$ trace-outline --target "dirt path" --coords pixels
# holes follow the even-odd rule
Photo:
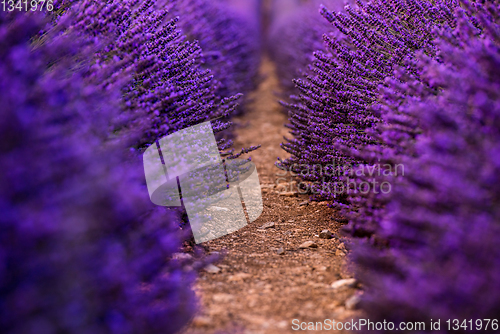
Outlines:
[[[236,121],[246,126],[237,129],[236,148],[258,144],[263,147],[250,155],[256,164],[263,192],[264,211],[257,221],[234,233],[204,244],[212,252],[226,253],[225,257],[215,265],[222,270],[216,273],[202,272],[195,287],[201,301],[201,310],[185,333],[274,333],[294,333],[292,321],[297,318],[301,322],[313,322],[331,319],[346,321],[358,316],[357,311],[350,310],[347,301],[359,291],[351,287],[332,289],[331,283],[340,279],[352,277],[345,269],[345,250],[338,238],[324,239],[317,237],[322,230],[327,229],[336,234],[340,226],[332,209],[324,205],[308,202],[308,196],[289,197],[278,194],[282,189],[273,188],[278,178],[286,178],[290,187],[291,175],[275,175],[284,173],[274,166],[277,156],[285,157],[284,152],[279,146],[288,130],[283,127],[287,117],[282,113],[274,95],[278,87],[273,64],[265,58],[260,71],[267,77],[253,94],[254,101],[250,107],[250,111]],[[306,241],[313,241],[318,248],[298,248]],[[276,226],[266,229],[258,228],[269,222],[274,222]]]

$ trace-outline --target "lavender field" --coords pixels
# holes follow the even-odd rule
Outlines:
[[[334,332],[499,333],[500,310],[500,2],[495,0],[136,0],[48,0],[0,2],[0,321],[0,334],[166,334],[321,333]],[[245,188],[237,187],[247,225],[198,244],[197,219],[182,184],[187,175],[178,175],[172,189],[181,193],[179,207],[158,203],[167,192],[152,193],[144,158],[153,147],[165,177],[170,162],[159,142],[174,134],[179,135],[201,124],[211,124],[216,154],[228,189],[234,190],[228,166],[252,162],[258,174],[261,214],[251,218],[252,203],[244,201]],[[211,206],[213,220],[228,225],[230,207]],[[199,155],[200,146],[174,146],[180,159]],[[214,190],[192,178],[200,198]]]

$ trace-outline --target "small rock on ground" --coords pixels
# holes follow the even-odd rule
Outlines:
[[[233,300],[234,300],[234,296],[232,294],[224,293],[217,293],[212,296],[213,301],[217,303],[227,303]]]
[[[226,211],[226,212],[230,210],[228,208],[213,206],[210,208],[215,211]]]
[[[338,280],[332,283],[331,286],[334,289],[338,289],[346,287],[353,287],[357,283],[356,279],[352,278],[348,278],[350,279],[344,279]]]
[[[187,260],[192,259],[192,255],[187,253],[174,253],[172,256],[173,259],[180,260]]]
[[[317,248],[318,246],[315,242],[311,241],[307,241],[303,243],[298,247],[302,249],[307,248]]]
[[[268,222],[259,227],[259,229],[264,229],[273,228],[275,227],[275,223],[273,222]]]
[[[253,275],[251,275],[247,273],[238,273],[233,275],[228,278],[228,282],[235,281],[241,281],[251,277]]]
[[[212,264],[208,264],[208,265],[204,267],[204,269],[206,272],[215,274],[220,272],[221,270],[220,268]]]
[[[332,233],[327,229],[320,231],[319,237],[323,239],[331,239],[332,237]]]
[[[279,255],[283,255],[285,252],[283,248],[279,248],[277,251],[278,256]]]
[[[355,295],[346,300],[345,305],[346,309],[349,310],[354,310],[358,308],[359,304],[361,299],[359,295]]]
[[[336,250],[335,255],[338,256],[344,256],[347,254],[341,250]]]
[[[280,195],[278,196],[293,197],[297,197],[298,193],[296,192],[282,192],[278,194]]]
[[[193,325],[196,327],[203,327],[211,325],[212,321],[211,318],[204,316],[198,316],[193,319]]]
[[[309,203],[306,201],[299,203],[299,206],[307,206]]]

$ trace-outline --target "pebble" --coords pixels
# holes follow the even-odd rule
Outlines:
[[[268,222],[259,227],[259,229],[264,229],[273,228],[275,227],[275,223],[273,222]]]
[[[335,253],[336,256],[344,256],[347,254],[341,250],[337,249]]]
[[[287,328],[288,324],[289,323],[285,320],[279,322],[275,325],[279,328],[283,329]]]
[[[357,280],[353,278],[349,278],[347,279],[341,279],[336,281],[331,284],[331,287],[334,289],[338,289],[348,287],[352,287],[356,285],[357,281]]]
[[[240,281],[251,277],[251,275],[247,273],[238,273],[234,275],[233,275],[228,278],[228,282],[235,281]]]
[[[309,203],[306,201],[299,203],[299,206],[307,206]]]
[[[227,303],[233,300],[234,298],[234,296],[230,294],[222,293],[217,293],[212,296],[213,301],[217,303]]]
[[[278,256],[279,255],[283,255],[285,252],[283,248],[279,248],[277,251]]]
[[[213,206],[210,208],[215,211],[226,211],[226,212],[230,210],[228,208]]]
[[[358,308],[359,304],[361,299],[359,295],[355,295],[346,300],[345,305],[346,309],[350,310],[354,310]]]
[[[292,220],[288,220],[288,223],[294,223],[296,221]]]
[[[328,201],[321,201],[323,202],[319,202],[318,205],[328,205]]]
[[[332,233],[327,229],[320,231],[319,237],[323,239],[331,239],[332,237]]]
[[[204,267],[204,270],[209,273],[215,274],[220,272],[221,270],[220,268],[212,264],[208,264],[208,265]]]
[[[187,253],[174,253],[172,256],[173,259],[180,260],[188,260],[192,258],[192,255],[191,255]]]
[[[280,195],[278,196],[293,197],[297,197],[298,193],[296,192],[282,192],[278,194]]]
[[[205,316],[198,316],[193,319],[193,325],[196,327],[202,327],[209,326],[212,322],[210,318]]]
[[[340,243],[337,247],[338,249],[343,251],[344,250],[346,249],[344,243]]]
[[[303,243],[298,247],[302,249],[309,248],[317,248],[318,246],[315,242],[311,241],[307,241]]]

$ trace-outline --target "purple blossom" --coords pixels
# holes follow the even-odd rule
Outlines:
[[[398,159],[408,167],[408,174],[397,181],[376,230],[381,239],[386,240],[389,247],[380,249],[366,242],[358,242],[354,258],[358,266],[358,275],[368,288],[363,298],[363,306],[373,321],[385,320],[395,322],[441,320],[441,331],[446,332],[446,319],[473,319],[473,327],[467,330],[479,331],[476,319],[496,318],[500,309],[500,252],[497,246],[500,239],[499,185],[500,119],[500,98],[498,91],[500,80],[497,69],[500,63],[500,13],[497,6],[489,4],[472,6],[465,2],[465,11],[458,11],[457,29],[444,29],[440,31],[435,42],[439,49],[438,62],[423,55],[419,56],[420,78],[428,90],[440,88],[435,94],[416,92],[408,85],[400,91],[407,94],[404,109],[386,108],[386,118],[395,118],[403,112],[418,125],[420,134],[413,136],[408,149],[401,149]],[[394,130],[388,126],[379,132],[391,143],[397,143],[399,139]],[[487,330],[483,325],[481,331],[496,332],[491,325]],[[466,332],[463,326],[458,332]],[[475,17],[469,20],[467,14]]]
[[[203,51],[203,67],[211,70],[220,83],[217,94],[227,97],[241,93],[245,95],[255,88],[260,60],[260,32],[258,16],[260,4],[260,0],[250,0],[246,1],[236,0],[211,1],[207,0],[176,0],[171,6],[171,12],[180,17],[179,26],[182,32],[192,41],[196,40],[200,45]]]
[[[311,1],[303,4],[299,1],[283,0],[276,0],[272,1],[271,20],[272,24],[269,29],[269,36],[267,42],[269,53],[277,68],[277,74],[284,92],[283,93],[285,99],[297,92],[293,79],[303,76],[303,70],[314,60],[313,52],[319,50],[323,50],[324,46],[322,38],[323,34],[328,33],[333,36],[338,35],[329,22],[323,19],[318,15],[319,1]],[[323,3],[331,8],[340,9],[343,2],[335,0],[330,0]]]
[[[196,302],[191,288],[196,270],[204,261],[187,265],[171,258],[187,235],[179,230],[179,212],[153,206],[147,195],[140,156],[141,149],[164,135],[211,118],[226,116],[234,109],[237,96],[224,98],[216,94],[218,86],[209,71],[200,68],[201,51],[196,43],[187,42],[165,10],[154,8],[153,2],[58,1],[55,12],[45,17],[40,13],[0,13],[0,101],[4,107],[0,127],[2,167],[0,205],[2,211],[0,232],[2,265],[0,269],[1,310],[0,327],[4,333],[175,333],[192,317]],[[231,123],[215,121],[215,131],[222,131]],[[220,140],[220,150],[229,150],[232,142]]]
[[[356,273],[365,288],[361,304],[370,320],[393,322],[397,328],[400,322],[421,321],[427,323],[423,332],[430,332],[429,321],[441,319],[441,332],[447,332],[446,319],[472,319],[474,325],[468,329],[478,331],[476,319],[496,318],[500,307],[500,255],[497,245],[500,240],[498,221],[498,162],[499,124],[498,80],[500,33],[498,3],[440,1],[375,1],[368,4],[359,3],[356,9],[346,8],[347,15],[322,12],[346,37],[339,40],[325,39],[330,48],[329,52],[317,52],[315,61],[306,79],[295,81],[302,92],[299,103],[289,104],[292,133],[295,137],[282,146],[294,156],[277,164],[286,169],[317,164],[327,168],[333,158],[354,173],[374,164],[404,165],[405,173],[402,177],[354,176],[355,181],[390,181],[393,190],[386,194],[345,194],[319,190],[316,198],[331,198],[350,222],[346,229],[354,236],[371,238],[355,239],[352,243]],[[339,173],[324,181],[315,171],[301,177],[306,181],[325,183],[346,180],[341,166]],[[480,331],[493,332],[495,328],[484,329]]]
[[[376,100],[379,86],[387,77],[391,77],[393,68],[398,65],[411,64],[411,60],[418,49],[433,56],[437,52],[432,42],[432,29],[442,26],[454,26],[455,22],[452,13],[457,4],[453,1],[408,1],[375,1],[368,4],[358,3],[356,7],[345,6],[345,13],[333,13],[322,7],[322,15],[334,25],[342,34],[335,37],[324,35],[327,51],[319,51],[314,53],[315,60],[309,68],[304,79],[296,79],[295,83],[301,94],[290,103],[285,105],[291,114],[289,127],[294,138],[288,138],[281,146],[293,156],[277,162],[278,167],[300,173],[303,181],[310,183],[309,188],[315,199],[327,199],[340,203],[344,202],[347,191],[335,191],[335,184],[343,184],[346,190],[344,174],[365,160],[357,156],[356,150],[370,145],[376,142],[368,130],[381,122],[380,115],[372,111],[371,106]],[[414,69],[407,65],[409,72],[414,74]]]

